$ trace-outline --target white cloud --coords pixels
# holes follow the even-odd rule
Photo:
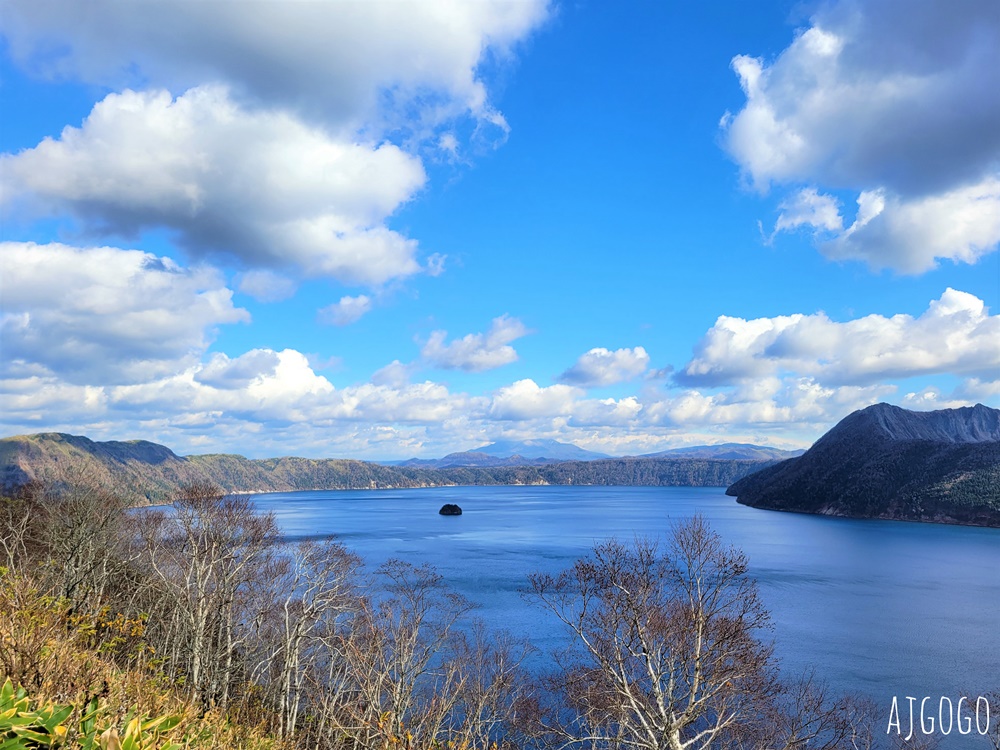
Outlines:
[[[997,248],[1000,171],[1000,17],[991,3],[967,2],[949,5],[883,0],[863,3],[845,0],[822,4],[805,30],[771,63],[741,54],[732,61],[747,99],[743,110],[722,120],[726,147],[750,181],[761,191],[773,184],[807,184],[857,192],[862,202],[880,194],[885,203],[846,232],[821,248],[831,257],[861,259],[873,267],[916,273],[933,267],[936,257],[970,263]],[[816,212],[791,208],[808,193],[801,191],[784,205],[775,230],[810,224],[829,232],[839,232],[841,218],[829,201]]]
[[[183,268],[169,259],[134,250],[105,247],[77,248],[62,244],[0,243],[0,259],[4,270],[0,277],[3,301],[2,327],[3,363],[5,370],[33,365],[42,367],[36,374],[51,372],[69,383],[88,384],[134,382],[176,371],[179,363],[196,361],[208,346],[217,325],[250,321],[247,311],[232,305],[232,294],[219,273],[209,267]]]
[[[985,379],[975,378],[970,378],[964,381],[954,395],[967,403],[982,402],[1000,402],[1000,379],[995,373]]]
[[[53,429],[54,424],[74,425],[66,431],[79,432],[82,425],[92,424],[103,419],[107,412],[107,390],[101,386],[75,385],[49,375],[23,375],[0,378],[0,394],[4,405],[2,417],[7,427],[5,434],[18,434]]]
[[[572,414],[568,424],[572,426],[592,426],[596,427],[638,425],[644,405],[634,396],[629,396],[619,399],[612,398],[597,400],[591,399],[578,402],[573,409]]]
[[[826,387],[809,378],[793,376],[782,380],[776,391],[766,398],[746,398],[737,391],[709,394],[694,390],[647,405],[644,410],[648,423],[687,429],[712,425],[722,426],[728,429],[743,430],[768,426],[785,428],[809,426],[817,435],[850,412],[892,396],[897,389],[891,385]]]
[[[490,330],[486,333],[470,334],[446,344],[447,332],[442,330],[434,331],[422,347],[421,354],[424,360],[432,366],[448,369],[459,369],[476,372],[492,369],[517,361],[518,357],[516,351],[509,344],[513,341],[530,333],[521,321],[505,314],[493,320]]]
[[[978,378],[968,378],[962,382],[948,394],[937,386],[927,386],[918,391],[907,393],[899,403],[906,408],[918,410],[929,410],[964,407],[977,403],[990,403],[994,404],[1000,401],[1000,378],[983,380]]]
[[[580,389],[565,385],[555,385],[541,388],[532,379],[524,379],[499,389],[493,396],[489,411],[491,417],[501,420],[527,420],[557,416],[566,416],[572,413],[574,402],[583,394]]]
[[[487,397],[452,392],[440,382],[409,383],[410,367],[396,362],[372,376],[372,382],[339,388],[313,370],[306,356],[294,350],[256,350],[231,358],[218,354],[170,375],[124,386],[73,385],[52,374],[22,373],[0,381],[5,407],[0,424],[8,433],[58,429],[108,439],[135,437],[158,440],[182,452],[246,450],[257,456],[284,455],[398,457],[442,455],[488,441],[499,434],[517,438],[550,437],[598,450],[633,454],[658,449],[665,441],[714,442],[725,440],[806,445],[849,412],[880,400],[894,399],[898,389],[891,384],[829,386],[807,376],[768,377],[719,392],[692,390],[609,399],[584,399],[584,391],[567,385],[539,386],[531,380],[516,381]],[[932,409],[965,404],[968,397],[994,404],[1000,393],[998,383],[972,378],[948,397],[931,388],[896,400],[904,406]]]
[[[372,308],[372,300],[366,295],[353,296],[344,296],[338,302],[319,310],[318,315],[320,322],[338,326],[344,326],[356,322]]]
[[[573,366],[560,375],[559,380],[562,382],[585,387],[606,386],[627,381],[642,375],[649,366],[650,357],[642,346],[632,348],[624,348],[613,351],[603,348],[593,348],[580,357]]]
[[[250,266],[292,267],[308,275],[333,277],[348,283],[378,284],[419,272],[415,242],[385,227],[386,218],[425,184],[425,174],[420,160],[391,144],[360,143],[332,136],[280,111],[249,111],[234,103],[223,86],[200,86],[175,99],[165,91],[112,93],[98,103],[80,128],[66,127],[58,140],[45,138],[37,147],[0,158],[10,195],[30,200],[39,209],[74,212],[90,229],[126,234],[161,225],[176,231],[178,243],[194,255],[221,254],[236,256]]]
[[[838,236],[821,244],[821,249],[829,258],[862,260],[875,269],[892,268],[904,273],[919,273],[935,268],[938,259],[948,259],[956,262],[973,263],[995,249],[1000,240],[1000,178],[993,178],[931,196],[908,199],[881,191],[867,191],[860,194],[858,217],[851,227]]]
[[[775,226],[775,232],[788,231],[807,226],[832,232],[839,232],[843,227],[843,222],[836,199],[828,195],[821,194],[814,188],[805,188],[780,204],[780,213]]]
[[[60,77],[74,77],[118,88],[142,81],[177,92],[208,80],[225,82],[246,99],[297,110],[351,132],[366,127],[377,141],[385,131],[403,126],[418,132],[464,113],[483,123],[504,129],[503,117],[492,107],[479,72],[484,56],[503,57],[548,15],[542,0],[501,0],[380,3],[376,2],[255,3],[251,13],[243,3],[154,0],[137,5],[127,0],[95,0],[82,5],[74,0],[11,0],[4,5],[4,31],[13,58],[34,72]]]
[[[106,389],[108,404],[118,411],[144,414],[145,418],[170,416],[183,406],[187,414],[205,414],[209,422],[236,418],[252,424],[288,426],[301,422],[316,425],[333,425],[344,420],[377,424],[408,423],[438,423],[458,415],[482,411],[486,402],[461,394],[452,394],[445,386],[435,383],[362,384],[339,389],[312,369],[306,356],[295,350],[287,349],[280,352],[255,350],[235,359],[217,355],[207,363],[200,363],[172,376],[144,383]]]
[[[220,389],[236,389],[246,387],[256,380],[274,376],[277,367],[281,361],[279,356],[274,351],[263,349],[256,349],[232,359],[223,353],[213,354],[208,363],[193,373],[194,381]]]
[[[372,375],[370,379],[373,384],[383,386],[388,386],[396,388],[401,388],[408,384],[412,375],[416,369],[414,364],[403,364],[399,360],[395,360],[376,371]]]
[[[268,270],[254,269],[241,275],[238,285],[238,290],[261,302],[279,302],[293,297],[297,289],[296,283],[291,279]]]
[[[675,377],[681,384],[701,386],[729,385],[789,372],[812,376],[824,384],[873,384],[892,378],[945,373],[974,375],[997,372],[1000,367],[1000,316],[991,316],[983,301],[973,295],[948,288],[920,317],[871,315],[842,323],[832,321],[823,313],[746,320],[722,315],[695,348],[695,356]]]
[[[445,385],[427,381],[422,383],[408,384],[398,387],[369,383],[345,389],[340,393],[339,402],[331,406],[327,413],[320,409],[319,417],[356,420],[364,422],[436,424],[460,416],[481,411],[486,402],[483,398],[471,398],[464,394],[452,394]]]

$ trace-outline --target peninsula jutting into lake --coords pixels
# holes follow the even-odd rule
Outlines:
[[[886,404],[877,404],[849,415],[815,443],[804,455],[767,467],[734,483],[726,492],[746,504],[760,508],[856,517],[1000,526],[1000,411],[979,404],[973,407],[925,412],[915,412]]]

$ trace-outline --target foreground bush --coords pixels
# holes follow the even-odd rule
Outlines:
[[[95,646],[95,634],[103,631],[104,643],[114,642],[109,632],[138,626],[125,620],[95,620],[74,615],[67,600],[42,594],[32,579],[0,568],[0,681],[0,748],[7,750],[54,747],[90,750],[169,750],[182,747],[209,750],[280,750],[281,745],[259,731],[233,724],[217,713],[198,713],[169,682],[148,669],[121,668]]]
[[[97,750],[179,750],[181,745],[161,737],[180,723],[181,716],[165,716],[153,719],[135,718],[129,721],[122,732],[115,726],[107,726],[102,722],[100,701],[96,696],[82,711],[75,711],[72,705],[65,706],[31,701],[23,688],[16,690],[8,677],[0,689],[0,746],[7,750],[54,747]],[[67,725],[67,720],[75,713],[80,714],[78,726]]]

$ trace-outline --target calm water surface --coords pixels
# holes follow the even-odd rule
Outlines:
[[[374,566],[391,557],[434,565],[452,587],[480,605],[479,615],[495,626],[528,636],[543,650],[558,643],[563,632],[545,613],[526,604],[519,595],[530,571],[561,571],[603,538],[665,535],[672,522],[700,512],[726,541],[745,550],[775,624],[773,636],[786,675],[813,669],[836,689],[863,691],[888,707],[892,696],[935,696],[973,695],[1000,687],[1000,530],[882,521],[861,521],[762,511],[742,506],[716,488],[583,487],[472,487],[385,491],[324,491],[256,495],[259,508],[274,511],[288,540],[332,534]],[[465,514],[459,517],[441,517],[437,511],[446,501],[460,504]]]

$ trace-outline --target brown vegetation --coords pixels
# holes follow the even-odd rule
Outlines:
[[[129,510],[109,489],[90,484],[54,496],[36,485],[0,502],[0,683],[8,678],[28,694],[6,696],[20,708],[12,714],[59,731],[63,747],[95,747],[96,730],[133,737],[151,732],[134,747],[287,748],[354,750],[490,750],[513,747],[666,750],[874,747],[869,717],[854,700],[831,700],[813,680],[784,685],[764,636],[769,622],[741,553],[725,547],[700,518],[680,525],[662,547],[652,541],[606,542],[559,576],[534,575],[529,595],[563,621],[575,643],[557,659],[557,670],[541,679],[530,678],[523,667],[532,645],[470,620],[471,604],[446,588],[433,569],[394,560],[367,574],[356,556],[332,540],[280,545],[274,517],[257,512],[247,497],[227,497],[210,485],[193,484],[166,509]]]

